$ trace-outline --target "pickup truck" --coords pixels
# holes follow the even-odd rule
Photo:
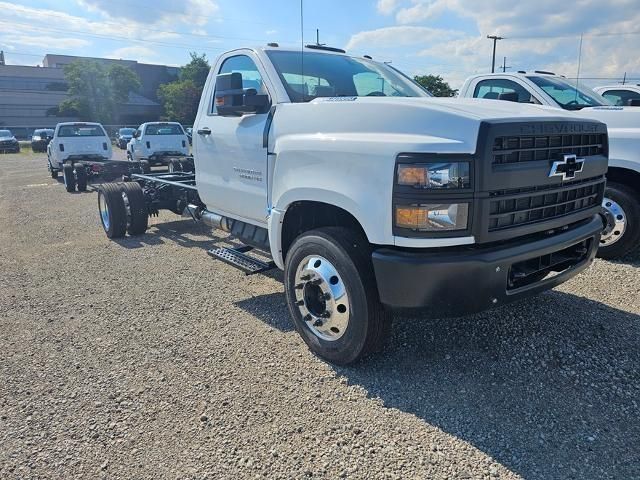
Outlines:
[[[454,317],[499,306],[550,289],[584,270],[595,258],[603,225],[600,213],[607,167],[607,126],[599,121],[579,119],[554,109],[503,102],[432,98],[429,93],[395,68],[365,57],[350,56],[341,50],[311,45],[300,51],[271,46],[260,48],[241,48],[221,55],[210,72],[199,104],[193,139],[196,173],[168,173],[132,174],[125,182],[104,184],[98,192],[98,210],[104,231],[109,238],[143,234],[149,218],[163,208],[230,233],[241,245],[235,248],[212,248],[208,254],[252,274],[276,267],[283,270],[286,300],[297,331],[313,352],[334,364],[348,364],[380,349],[390,334],[391,321],[395,310],[416,309],[426,315]],[[570,151],[555,156],[551,139],[558,135]],[[518,162],[518,157],[541,155],[538,161]],[[586,144],[600,144],[583,155]]]
[[[613,85],[608,85],[596,87],[593,90],[607,100],[613,105],[622,106],[640,106],[640,85],[618,84]]]
[[[629,106],[612,106],[610,102],[593,91],[580,87],[558,75],[543,71],[475,75],[466,80],[460,92],[460,97],[489,99],[541,105],[564,110],[578,119],[595,119],[607,124],[609,140],[609,169],[607,175],[607,186],[602,206],[606,216],[607,223],[600,241],[599,256],[608,259],[619,258],[640,246],[640,109]],[[575,153],[581,158],[593,149],[601,148],[600,143],[590,143]],[[558,143],[556,151],[563,153],[574,150]]]
[[[171,166],[171,159],[178,157],[186,157],[189,153],[189,143],[188,138],[181,124],[176,122],[148,122],[139,126],[137,130],[133,133],[133,137],[126,146],[127,150],[127,158],[132,161],[141,162],[150,166],[159,165],[166,165]]]

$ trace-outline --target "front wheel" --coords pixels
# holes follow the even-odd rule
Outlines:
[[[63,174],[64,184],[67,192],[71,193],[75,191],[76,187],[76,181],[74,173],[74,166],[70,163],[66,163],[63,167]]]
[[[614,182],[608,182],[602,205],[607,224],[601,236],[598,256],[605,259],[615,259],[623,256],[637,247],[640,242],[640,197],[636,191],[626,185]]]
[[[285,265],[285,289],[287,301],[296,329],[310,349],[319,356],[335,364],[346,365],[380,349],[389,336],[392,317],[379,301],[371,260],[371,249],[366,239],[351,230],[341,227],[327,227],[303,233],[295,240],[287,254]]]

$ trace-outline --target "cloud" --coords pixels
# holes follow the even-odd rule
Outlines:
[[[126,60],[133,59],[142,62],[151,63],[158,60],[158,52],[145,46],[129,46],[127,47],[119,48],[106,55],[107,58],[122,59]]]
[[[377,4],[377,8],[378,12],[384,15],[389,15],[395,11],[399,4],[401,0],[378,0]]]
[[[394,64],[410,73],[428,73],[441,74],[456,87],[470,74],[490,71],[492,42],[485,35],[497,34],[507,38],[498,42],[496,63],[501,65],[503,56],[514,70],[546,69],[570,76],[576,76],[580,34],[584,33],[582,56],[581,76],[600,76],[621,77],[626,72],[640,77],[640,58],[636,53],[640,44],[640,35],[630,34],[638,31],[640,12],[637,0],[610,0],[604,9],[600,0],[581,0],[576,4],[560,3],[556,0],[517,1],[506,0],[414,0],[404,2],[379,0],[376,6],[378,13],[394,14],[395,25],[356,33],[350,37],[348,48],[367,46],[369,54],[394,59]],[[464,25],[465,33],[447,29],[441,25]]]
[[[127,20],[131,22],[170,25],[177,23],[199,26],[205,25],[211,17],[218,15],[220,8],[213,0],[186,0],[179,2],[168,0],[157,0],[148,8],[142,8],[134,4],[124,5],[120,8],[114,8],[112,0],[78,0],[79,4],[89,11],[99,12],[107,17]]]
[[[426,42],[439,37],[451,38],[462,34],[453,30],[445,30],[419,26],[391,26],[357,33],[351,36],[346,48],[350,50],[363,46],[372,47],[392,47],[412,45],[422,45]]]

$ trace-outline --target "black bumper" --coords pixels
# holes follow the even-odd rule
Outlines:
[[[372,257],[380,298],[383,304],[393,308],[422,308],[432,316],[445,317],[460,316],[481,311],[526,297],[557,286],[586,268],[595,258],[603,225],[600,215],[595,215],[589,220],[568,230],[549,236],[526,241],[516,241],[490,247],[459,247],[452,249],[414,252],[383,247],[373,252]],[[540,280],[545,271],[549,276]]]

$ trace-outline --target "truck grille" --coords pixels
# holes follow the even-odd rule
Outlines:
[[[493,164],[508,164],[533,161],[554,160],[565,154],[574,154],[580,157],[584,157],[605,154],[606,144],[606,134],[602,133],[594,134],[574,134],[539,136],[499,136],[494,139],[493,148]]]
[[[595,206],[600,205],[604,191],[604,181],[601,176],[572,182],[566,182],[561,185],[551,185],[496,191],[490,192],[489,221],[489,232],[511,228],[553,219],[592,208]]]

